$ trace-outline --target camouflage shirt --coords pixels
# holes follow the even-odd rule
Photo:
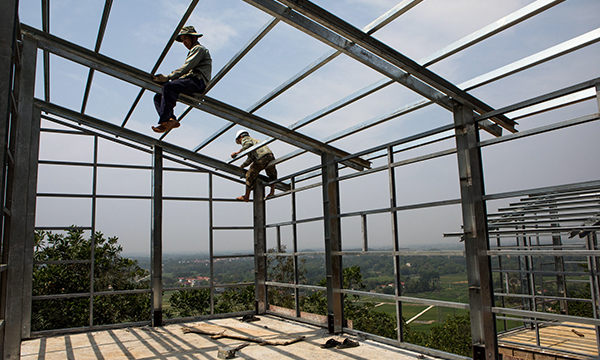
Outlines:
[[[242,168],[247,166],[259,159],[268,154],[272,154],[272,152],[268,146],[263,146],[259,148],[250,152],[246,160],[241,166]],[[242,151],[247,149],[256,144],[260,143],[260,141],[249,136],[244,136],[241,141],[242,145]]]
[[[205,47],[198,43],[191,49],[189,51],[184,64],[179,69],[175,70],[170,74],[168,76],[169,80],[181,78],[187,78],[192,76],[196,76],[204,81],[207,86],[211,78],[212,64],[212,60],[209,51]]]

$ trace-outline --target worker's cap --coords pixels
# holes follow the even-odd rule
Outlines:
[[[187,35],[201,37],[203,36],[203,34],[197,33],[194,27],[192,26],[184,26],[180,31],[175,40],[179,42],[182,42],[181,36],[183,35]]]
[[[237,131],[235,139],[237,140],[239,137],[245,134],[245,135],[249,135],[247,131],[245,130],[241,130]]]

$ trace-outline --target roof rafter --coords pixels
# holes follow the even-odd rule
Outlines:
[[[33,37],[38,43],[38,48],[42,49],[83,65],[154,92],[160,92],[162,88],[151,80],[151,75],[141,70],[54,36],[42,32],[25,24],[21,24],[24,35]],[[342,158],[351,155],[346,152],[302,134],[293,131],[270,121],[206,96],[199,103],[199,99],[182,95],[179,100],[189,105],[231,121],[238,123],[269,136],[273,136],[285,142],[319,155],[326,153]],[[360,158],[355,158],[345,162],[347,165],[359,170],[370,167],[370,162]]]

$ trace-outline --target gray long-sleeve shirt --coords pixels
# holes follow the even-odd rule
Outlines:
[[[196,45],[191,49],[189,51],[184,64],[179,68],[175,70],[170,74],[168,76],[169,80],[181,78],[187,78],[192,76],[196,76],[204,81],[205,85],[207,85],[211,79],[212,65],[212,60],[209,51],[202,45],[196,42]]]

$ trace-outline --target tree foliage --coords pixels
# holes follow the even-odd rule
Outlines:
[[[94,292],[121,290],[145,289],[149,288],[148,272],[140,267],[135,260],[121,257],[122,248],[118,243],[118,237],[105,238],[101,232],[96,232],[93,236],[94,244]],[[33,296],[44,295],[91,293],[91,263],[80,263],[34,265],[33,278]],[[32,331],[52,329],[88,326],[90,314],[90,296],[35,300],[32,306]],[[66,234],[61,234],[44,231],[36,231],[35,238],[34,260],[41,262],[79,260],[91,260],[92,238],[84,239],[82,230],[69,229]],[[93,296],[93,324],[97,325],[130,322],[145,321],[150,319],[150,294],[116,294],[116,295]]]

